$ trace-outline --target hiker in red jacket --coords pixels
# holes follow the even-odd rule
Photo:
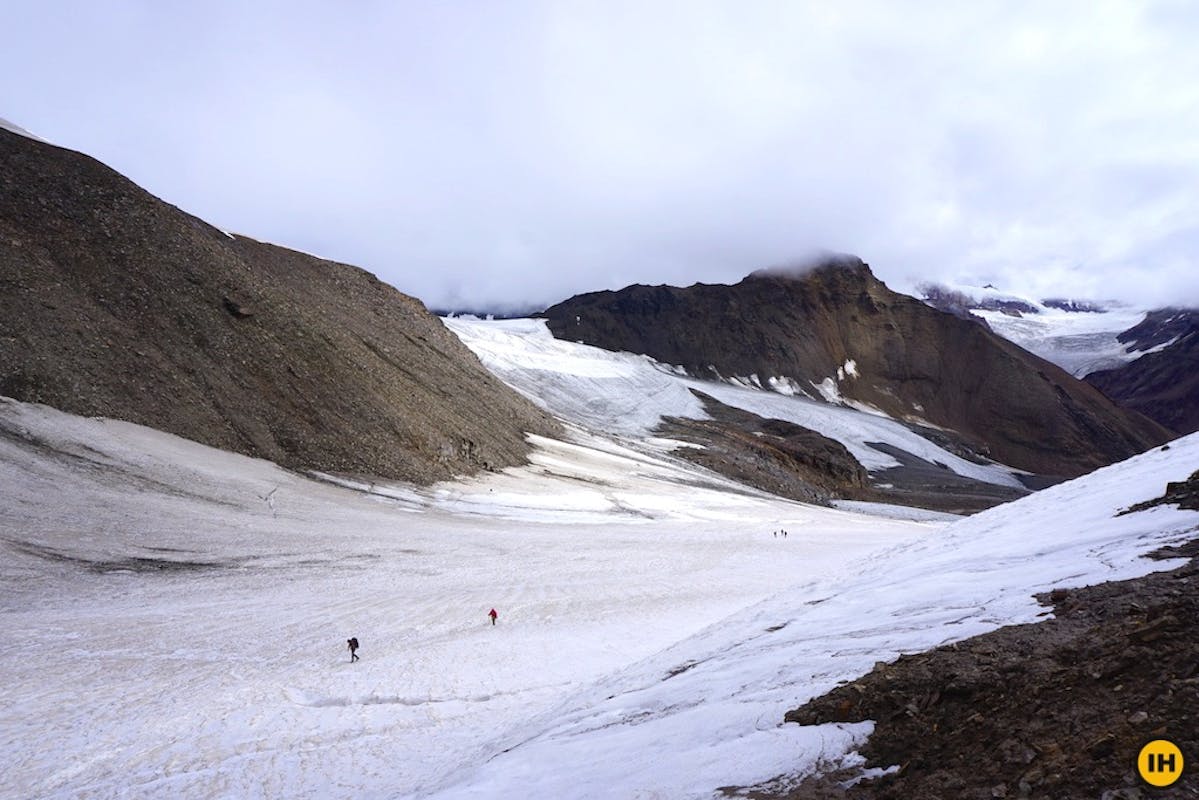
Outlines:
[[[490,617],[493,627],[496,623],[497,614],[496,610],[493,608],[489,611],[488,616]]]

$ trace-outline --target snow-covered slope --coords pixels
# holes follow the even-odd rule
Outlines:
[[[940,448],[887,416],[744,386],[691,379],[677,370],[641,355],[614,352],[553,338],[542,320],[483,321],[474,319],[451,318],[443,321],[502,380],[558,416],[595,431],[647,438],[663,416],[706,418],[701,405],[689,389],[695,388],[722,402],[763,416],[782,419],[811,429],[842,443],[869,471],[900,465],[893,457],[869,445],[872,441],[888,444],[931,462],[941,462],[960,475],[1005,486],[1021,486],[1008,467],[972,463]]]
[[[1128,578],[1178,564],[1138,558],[1151,548],[1196,537],[1199,514],[1165,508],[1116,517],[1117,512],[1136,502],[1158,496],[1168,481],[1184,479],[1199,463],[1199,434],[1165,447],[956,523],[937,535],[869,555],[839,572],[797,585],[668,649],[612,675],[547,713],[510,748],[468,771],[437,796],[447,798],[538,797],[713,797],[720,786],[747,786],[785,775],[800,777],[823,765],[860,763],[853,751],[873,729],[871,723],[802,726],[781,724],[785,711],[867,671],[877,662],[989,631],[1003,625],[1033,621],[1046,613],[1031,596],[1052,588]]]

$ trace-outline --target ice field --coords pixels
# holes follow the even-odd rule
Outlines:
[[[1120,308],[1099,312],[1071,312],[1040,306],[1039,313],[1015,317],[996,311],[977,310],[972,313],[986,320],[997,333],[1063,368],[1075,376],[1080,378],[1093,371],[1118,367],[1143,355],[1144,351],[1131,350],[1116,337],[1145,319],[1146,312]]]

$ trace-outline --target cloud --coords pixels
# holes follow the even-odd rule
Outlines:
[[[632,284],[729,281],[821,248],[856,253],[897,289],[925,280],[979,280],[1056,295],[1120,296],[1138,303],[1199,303],[1195,129],[1199,131],[1199,14],[1186,3],[839,3],[569,3],[354,4],[351,10],[312,3],[124,4],[30,4],[14,11],[0,65],[1,115],[51,140],[91,153],[165,199],[225,228],[358,264],[434,306],[548,304],[574,293]]]

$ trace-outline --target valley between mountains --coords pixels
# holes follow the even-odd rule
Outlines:
[[[222,231],[161,200],[90,157],[0,128],[0,705],[0,798],[273,798],[1150,797],[1135,774],[1136,749],[1151,737],[1169,738],[1197,760],[1194,542],[1199,536],[1193,311],[1102,309],[1081,304],[938,292],[921,300],[891,290],[859,258],[837,255],[749,274],[735,285],[636,286],[575,296],[522,320],[441,317],[364,270]],[[1194,797],[1199,790],[1190,771],[1161,797]],[[356,664],[344,647],[351,635],[362,643]]]

